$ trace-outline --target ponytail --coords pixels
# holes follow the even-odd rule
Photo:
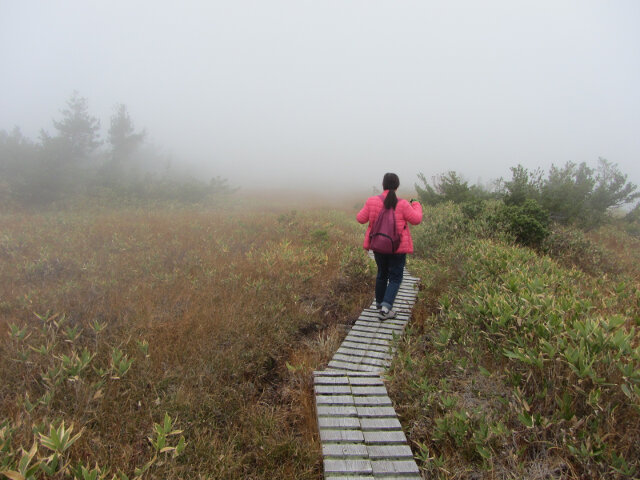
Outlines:
[[[387,209],[391,208],[395,209],[398,201],[396,194],[396,190],[400,185],[399,178],[396,174],[392,173],[386,173],[383,178],[382,187],[383,185],[383,190],[388,190],[388,193],[384,201],[384,208]]]
[[[384,201],[384,206],[385,210],[390,208],[395,209],[398,201],[395,190],[389,190],[387,195]]]

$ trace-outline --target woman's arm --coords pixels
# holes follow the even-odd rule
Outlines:
[[[363,207],[358,213],[356,216],[357,221],[362,224],[364,224],[368,222],[369,218],[369,209],[368,202],[366,202]]]
[[[422,207],[418,201],[414,201],[412,202],[407,202],[403,212],[404,217],[407,222],[413,225],[418,225],[422,220],[423,214]]]

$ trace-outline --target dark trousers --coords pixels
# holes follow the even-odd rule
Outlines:
[[[402,280],[404,268],[406,261],[406,254],[382,254],[374,252],[374,256],[378,270],[376,280],[375,293],[376,303],[391,309]]]

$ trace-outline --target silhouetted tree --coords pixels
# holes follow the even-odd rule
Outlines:
[[[54,137],[50,137],[46,131],[41,132],[42,145],[45,150],[52,147],[56,153],[62,153],[64,157],[62,161],[69,164],[76,165],[79,161],[84,160],[102,143],[99,139],[100,122],[97,118],[90,115],[88,111],[88,100],[80,96],[75,90],[71,97],[67,102],[67,107],[60,112],[64,115],[60,121],[53,120],[53,124],[58,134]]]
[[[134,126],[125,105],[120,104],[115,106],[115,112],[112,116],[108,133],[108,142],[110,146],[109,158],[103,170],[107,179],[111,183],[123,180],[124,176],[124,167],[131,159],[132,154],[138,149],[144,139],[146,133],[144,130],[136,134]]]

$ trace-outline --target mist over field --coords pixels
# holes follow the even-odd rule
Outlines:
[[[635,183],[640,183],[640,54],[640,4],[634,1],[540,2],[420,2],[400,1],[298,2],[278,1],[174,2],[0,2],[0,58],[4,66],[0,81],[0,130],[10,131],[17,125],[25,136],[37,142],[42,128],[50,133],[74,90],[88,102],[88,111],[100,121],[101,140],[105,140],[115,105],[124,104],[137,131],[145,130],[144,144],[151,145],[177,170],[186,169],[205,179],[219,176],[244,189],[312,189],[321,194],[342,190],[370,192],[387,170],[399,173],[402,189],[411,189],[421,171],[427,178],[453,169],[474,185],[509,175],[509,168],[520,163],[530,169],[573,162],[594,165],[600,156],[614,163]]]
[[[284,0],[91,2],[76,0],[0,1],[0,479],[320,479],[354,467],[358,477],[412,473],[439,480],[630,479],[640,472],[640,1],[483,1]],[[369,226],[356,221],[367,196],[380,192],[386,171],[400,175],[400,201],[396,218],[411,280],[390,303],[394,313],[376,307],[382,264],[390,260],[362,249],[376,209],[369,208]],[[382,380],[314,386],[314,376],[342,357],[343,368],[369,370],[390,362]],[[410,317],[411,325],[400,333],[396,320]]]

